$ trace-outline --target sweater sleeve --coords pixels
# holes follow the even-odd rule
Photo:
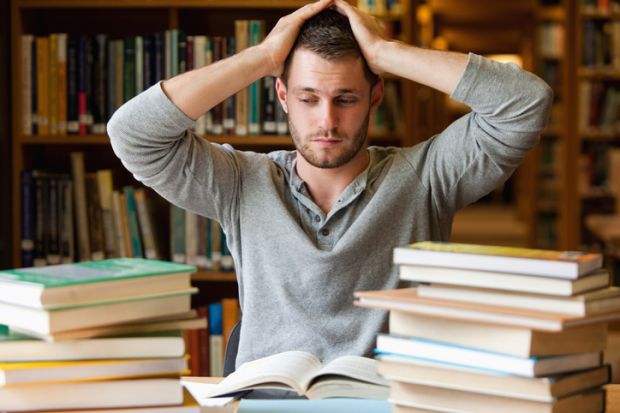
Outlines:
[[[440,214],[451,214],[490,192],[506,180],[514,171],[526,155],[538,142],[540,133],[547,122],[553,97],[552,89],[541,79],[511,63],[503,64],[470,53],[467,66],[451,97],[471,107],[472,111],[451,124],[441,133],[403,153],[414,169],[422,185],[427,187]]]
[[[213,144],[195,135],[191,130],[194,121],[185,115],[164,93],[159,83],[133,98],[116,111],[108,123],[108,132],[114,152],[137,180],[152,188],[171,203],[183,208],[226,224],[230,214],[236,207],[239,174],[234,150],[228,145]]]

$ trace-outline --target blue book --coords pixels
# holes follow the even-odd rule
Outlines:
[[[539,357],[520,357],[481,350],[423,339],[402,337],[384,334],[380,334],[377,339],[377,348],[376,352],[382,355],[395,355],[466,367],[527,377],[540,377],[597,367],[601,366],[601,352],[595,352],[579,353],[555,356]]]

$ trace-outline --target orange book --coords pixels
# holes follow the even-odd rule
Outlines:
[[[222,323],[223,347],[225,350],[227,345],[228,339],[234,327],[237,323],[240,317],[239,303],[238,299],[234,298],[223,298],[222,301],[223,318]]]

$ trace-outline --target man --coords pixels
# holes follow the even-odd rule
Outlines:
[[[243,318],[237,364],[286,350],[307,350],[327,361],[344,354],[368,355],[385,320],[385,312],[358,308],[352,305],[353,291],[397,287],[398,276],[391,263],[392,248],[420,240],[449,240],[453,213],[492,190],[509,177],[530,148],[534,146],[545,123],[552,98],[548,85],[513,65],[502,65],[477,56],[421,49],[383,38],[377,21],[341,0],[320,0],[282,18],[262,43],[227,59],[162,82],[126,103],[111,119],[108,128],[114,150],[135,177],[178,206],[221,222],[235,260]],[[203,113],[257,79],[267,75],[277,76],[277,95],[287,114],[295,150],[262,154],[238,151],[227,145],[214,145],[196,137],[188,130]],[[436,88],[471,106],[474,112],[456,121],[440,134],[413,148],[367,148],[366,139],[369,115],[380,105],[384,83],[376,76],[388,72]]]

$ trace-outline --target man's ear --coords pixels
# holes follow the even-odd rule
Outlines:
[[[376,110],[382,101],[384,94],[384,81],[381,77],[378,82],[371,88],[371,94],[370,98],[371,110],[372,111]]]
[[[287,99],[287,89],[286,85],[283,80],[279,77],[276,80],[276,85],[275,83],[277,94],[278,99],[284,111],[284,112],[288,114]]]

